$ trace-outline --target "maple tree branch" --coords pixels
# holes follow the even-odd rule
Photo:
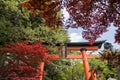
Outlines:
[[[113,7],[114,11],[118,14],[120,15],[120,14],[116,9],[114,5]]]
[[[113,3],[112,3],[110,4],[109,4],[112,10],[116,12],[116,13],[120,15],[120,14],[113,5]],[[101,0],[100,3],[105,6],[109,6],[105,4],[104,4]]]

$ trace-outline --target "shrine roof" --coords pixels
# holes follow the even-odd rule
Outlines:
[[[84,47],[88,46],[86,47],[94,46],[98,46],[98,48],[101,48],[102,44],[107,40],[103,40],[99,41],[95,41],[93,45],[90,45],[89,42],[68,42],[64,43],[65,46],[70,47]],[[50,45],[48,43],[44,42],[41,44],[46,45]],[[61,46],[58,42],[56,45],[57,46]]]
[[[102,45],[106,40],[101,40],[103,41],[97,41],[93,43],[95,44],[91,45],[88,43],[90,42],[71,42],[65,43],[65,46],[70,47],[80,47],[83,46],[81,47],[88,46],[90,47],[91,46],[98,46],[100,49]]]

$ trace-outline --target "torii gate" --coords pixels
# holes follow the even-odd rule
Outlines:
[[[87,59],[92,58],[96,57],[95,56],[88,54],[86,54],[86,52],[87,50],[92,51],[99,50],[97,49],[101,48],[102,43],[106,42],[105,41],[105,40],[102,41],[98,41],[96,42],[92,45],[91,45],[87,42],[83,42],[77,43],[79,42],[75,43],[65,43],[65,45],[61,47],[61,52],[62,50],[61,54],[54,55],[50,55],[52,58],[54,56],[55,59],[63,58],[70,59],[82,59],[83,60],[84,70],[86,78],[86,80],[96,80],[96,76],[94,74],[92,70],[90,75],[90,70],[89,65]],[[79,55],[77,55],[69,54],[68,56],[67,51],[68,50],[79,50],[83,53]],[[40,68],[40,69],[43,73],[44,69],[44,62],[40,62],[40,66],[39,64]],[[40,80],[42,80],[43,75],[41,75],[39,79]]]

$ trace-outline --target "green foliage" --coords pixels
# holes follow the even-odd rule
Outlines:
[[[71,64],[71,68],[70,72],[71,70],[71,74],[70,77],[71,75],[71,80],[85,80],[84,69],[83,64],[81,59],[73,59],[72,61],[71,59],[72,66]],[[69,79],[69,78],[68,77],[68,79]]]
[[[89,62],[91,69],[92,67],[96,69],[98,68],[98,66],[102,68],[103,69],[102,74],[101,80],[106,80],[106,78],[107,78],[109,74],[114,74],[112,75],[116,76],[116,71],[113,67],[113,69],[109,69],[109,67],[107,63],[107,61],[102,61],[98,59],[90,59]]]
[[[28,19],[23,17],[25,16],[22,16],[22,10],[20,9],[19,2],[15,0],[5,0],[7,1],[1,0],[0,13],[1,11],[0,16],[1,14],[0,19],[0,38],[1,36],[0,41],[0,45],[9,43],[13,42],[20,41],[24,38],[24,34],[22,30],[21,29],[22,26],[26,26],[25,23],[25,21]]]
[[[14,0],[1,0],[0,3],[1,4],[0,7],[0,38],[1,36],[0,41],[0,45],[1,45],[13,42],[17,42],[26,40],[30,40],[32,42],[41,41],[47,43],[51,45],[53,45],[58,44],[56,43],[62,44],[68,40],[67,37],[67,33],[64,28],[60,27],[58,29],[54,30],[49,29],[48,27],[44,26],[44,19],[41,18],[39,12],[35,15],[32,15],[29,11],[24,8],[23,8],[19,5],[20,1]],[[25,0],[21,0],[23,1]],[[58,14],[60,14],[59,12]]]
[[[46,64],[45,69],[45,70],[47,74],[44,78],[44,80],[67,80],[65,74],[66,76],[65,72],[66,70],[69,66],[70,62],[67,60],[54,60],[56,61],[52,61],[54,62],[50,64]],[[50,79],[46,79],[46,77],[48,78]]]
[[[46,65],[45,70],[47,74],[44,78],[44,80],[77,80],[75,79],[80,80],[85,80],[84,77],[85,79],[84,75],[84,71],[83,64],[82,65],[81,60],[76,60],[78,59],[74,60],[70,59],[72,60],[61,59],[63,60],[60,59],[59,60],[55,60],[52,64]]]
[[[75,50],[71,51],[73,50],[69,51],[69,54],[77,54],[77,55],[82,53],[79,51],[73,51]]]

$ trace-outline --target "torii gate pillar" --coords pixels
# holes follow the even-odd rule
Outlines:
[[[82,57],[84,67],[85,77],[86,75],[86,80],[89,80],[90,76],[90,72],[88,71],[90,71],[89,66],[87,59],[86,54],[87,49],[85,48],[81,48],[80,50],[82,53],[82,55],[83,59]]]
[[[40,73],[39,80],[42,80],[44,71],[44,62],[40,62],[39,64],[40,68],[39,67],[40,71],[41,72],[43,73]]]

